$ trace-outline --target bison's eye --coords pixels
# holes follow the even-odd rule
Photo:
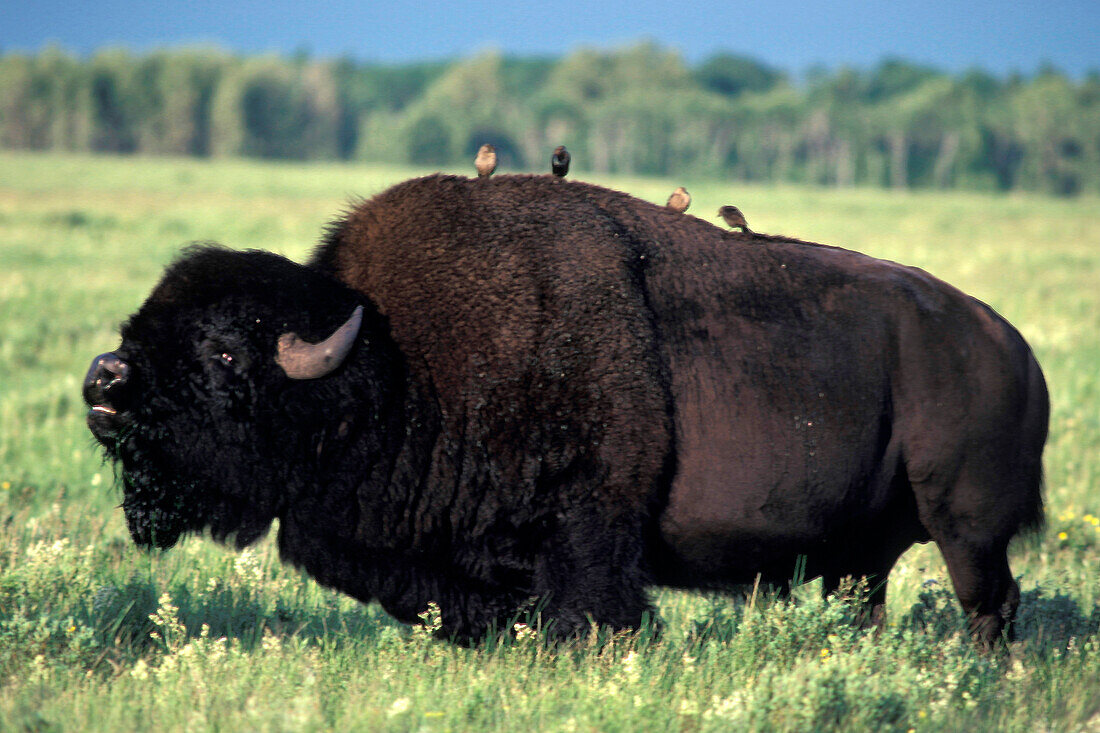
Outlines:
[[[229,351],[219,351],[210,355],[210,360],[216,363],[223,369],[230,372],[235,372],[239,371],[242,365],[241,361]]]
[[[205,359],[208,365],[207,370],[212,377],[217,379],[243,373],[248,367],[248,358],[246,353],[230,344],[220,343],[212,339],[202,342],[200,349],[200,356]]]

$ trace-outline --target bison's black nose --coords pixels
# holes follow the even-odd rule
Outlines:
[[[94,358],[84,381],[83,394],[85,401],[91,408],[92,413],[100,413],[106,415],[115,415],[119,409],[120,401],[130,377],[130,366],[113,352],[100,355]]]

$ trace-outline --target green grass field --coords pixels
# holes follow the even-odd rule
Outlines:
[[[661,203],[676,185],[686,185],[695,197],[691,212],[710,220],[721,203],[739,204],[754,228],[835,244],[924,268],[990,304],[1019,328],[1035,350],[1049,382],[1053,408],[1046,458],[1048,526],[1038,537],[1015,544],[1011,563],[1024,591],[1012,657],[985,657],[972,648],[935,546],[916,547],[903,557],[890,577],[889,624],[879,637],[851,627],[849,599],[820,600],[816,582],[797,590],[792,600],[657,592],[665,633],[594,637],[572,646],[549,648],[525,636],[475,649],[457,648],[390,621],[381,610],[330,592],[280,563],[270,537],[241,555],[195,537],[166,554],[141,554],[128,541],[110,466],[104,465],[85,427],[79,387],[91,356],[117,346],[117,325],[140,304],[166,263],[190,240],[216,240],[234,247],[266,248],[301,260],[351,196],[369,196],[419,171],[366,166],[47,156],[0,153],[0,730],[746,730],[1100,730],[1100,295],[1100,199],[758,187],[703,181],[609,179],[597,181]]]

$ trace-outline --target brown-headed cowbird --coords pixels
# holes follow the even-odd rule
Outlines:
[[[486,143],[480,147],[474,161],[479,177],[490,177],[495,170],[497,162],[497,158],[494,147],[490,144]]]
[[[690,193],[682,186],[676,189],[670,196],[666,204],[667,207],[681,213],[685,212],[689,207],[691,200]]]
[[[558,177],[565,177],[568,173],[571,157],[565,146],[558,146],[553,152],[551,159],[551,165],[553,174]]]
[[[749,234],[753,233],[747,224],[745,217],[738,207],[731,205],[724,205],[718,210],[718,214],[729,227],[734,228],[740,228],[744,233]]]

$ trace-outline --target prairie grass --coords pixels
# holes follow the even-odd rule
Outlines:
[[[686,184],[694,199],[691,212],[713,221],[719,205],[736,202],[756,228],[840,245],[924,268],[992,305],[1018,327],[1033,346],[1049,380],[1053,409],[1046,459],[1048,527],[1013,547],[1012,566],[1023,587],[1018,640],[1009,657],[983,657],[970,644],[942,562],[933,545],[914,547],[890,576],[889,624],[877,638],[848,624],[859,589],[822,601],[816,581],[798,588],[791,599],[654,591],[665,633],[599,634],[576,644],[547,648],[534,631],[469,650],[432,640],[426,631],[397,625],[378,608],[329,592],[279,562],[271,538],[240,554],[192,537],[167,554],[142,554],[130,544],[118,507],[119,492],[86,431],[79,387],[90,357],[117,345],[117,326],[143,299],[167,262],[189,241],[214,239],[231,246],[269,249],[303,259],[323,227],[355,195],[369,196],[419,171],[394,167],[8,154],[0,155],[0,730],[798,730],[1100,730],[1100,200],[748,186],[701,180],[603,179],[598,181],[662,204],[675,185]]]

